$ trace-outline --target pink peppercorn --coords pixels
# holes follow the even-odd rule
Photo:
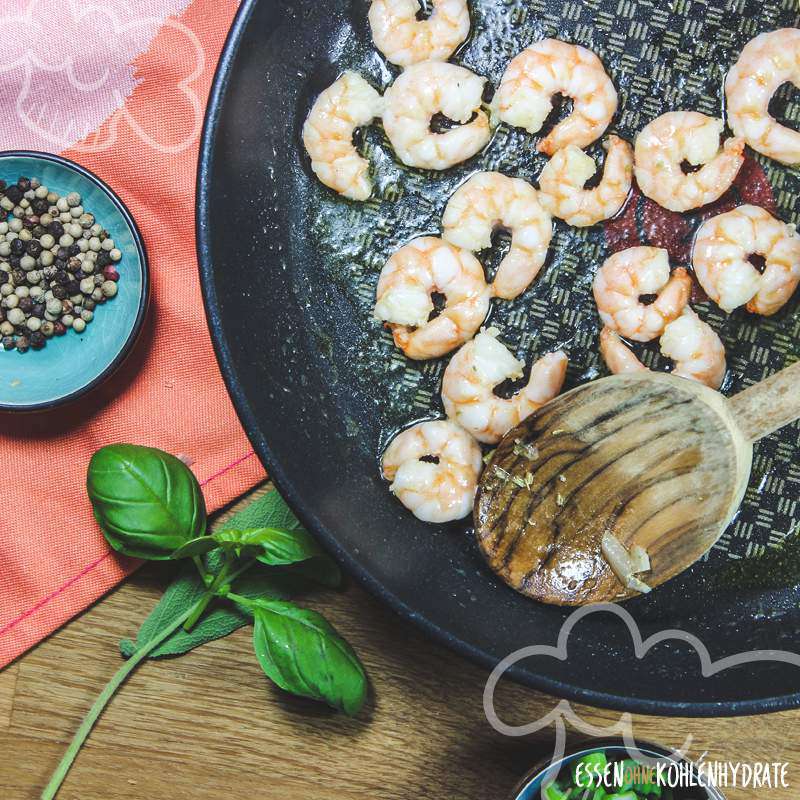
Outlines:
[[[105,279],[116,282],[119,280],[120,276],[117,270],[113,266],[109,265],[104,267],[102,272]]]

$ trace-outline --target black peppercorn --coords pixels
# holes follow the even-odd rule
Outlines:
[[[31,183],[30,179],[22,175],[17,181],[17,185],[22,192],[26,192],[31,189]]]
[[[0,309],[0,323],[4,322],[6,319],[6,314],[5,310],[1,306]]]
[[[65,259],[56,258],[54,261],[54,265],[57,270],[65,270],[67,263]]]
[[[46,230],[41,224],[37,224],[32,230],[32,235],[39,239],[46,234]]]
[[[26,314],[30,314],[34,304],[30,297],[23,297],[19,299],[18,307]]]
[[[47,213],[49,206],[47,202],[46,198],[37,198],[32,201],[31,206],[35,214],[40,215]]]
[[[3,349],[7,351],[14,350],[16,346],[15,338],[11,336],[7,336],[2,338],[2,345]]]
[[[64,228],[62,223],[58,220],[55,220],[47,226],[47,230],[57,241],[64,233]]]
[[[16,205],[18,204],[23,197],[23,193],[18,185],[11,185],[6,189],[5,194],[8,199]]]
[[[10,278],[10,273],[7,272],[3,270],[0,270],[0,285],[4,284],[9,282]]]
[[[44,318],[46,308],[44,304],[40,303],[33,303],[31,311],[32,315],[40,319]]]
[[[0,194],[4,193],[7,185],[5,181],[1,179],[0,180]]]
[[[80,248],[77,244],[73,244],[68,247],[67,251],[69,256],[73,257],[77,256],[80,252]]]
[[[62,269],[58,269],[54,277],[54,281],[59,285],[64,286],[70,281],[70,277],[66,271]]]
[[[56,256],[58,260],[66,261],[70,258],[67,248],[63,247],[59,247]]]
[[[27,352],[29,348],[30,344],[28,337],[23,335],[17,336],[16,344],[17,350],[22,353]]]
[[[46,343],[46,339],[44,335],[40,331],[36,331],[30,334],[30,346],[35,350],[39,350],[43,348]]]
[[[34,258],[38,258],[42,251],[42,247],[39,241],[32,239],[27,242],[26,249],[28,254]]]
[[[19,257],[25,253],[25,242],[19,238],[15,238],[11,243],[11,251],[12,255]]]
[[[63,300],[67,297],[67,292],[64,286],[58,285],[54,285],[52,289],[53,295],[56,299]]]
[[[78,280],[71,279],[65,284],[65,288],[69,296],[80,294],[80,285]]]
[[[64,324],[59,321],[53,322],[54,335],[59,336],[63,336],[66,332],[66,328]]]
[[[21,262],[19,256],[10,256],[8,260],[10,265],[15,269],[19,269]]]
[[[45,279],[52,279],[57,272],[57,268],[53,265],[43,268],[42,273]]]
[[[23,270],[17,267],[18,268],[13,269],[11,275],[14,282],[17,286],[21,285],[25,282],[26,274]]]
[[[67,263],[67,270],[73,273],[77,272],[80,268],[81,264],[80,260],[75,257],[71,257]]]

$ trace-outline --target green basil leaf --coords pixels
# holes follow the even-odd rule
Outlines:
[[[355,715],[362,707],[366,698],[367,683],[364,670],[358,658],[350,646],[320,614],[286,602],[261,599],[253,606],[254,624],[254,650],[264,673],[281,688],[289,692],[325,702],[349,715]]]
[[[211,536],[203,536],[188,541],[171,554],[170,558],[173,560],[180,560],[189,557],[202,555],[216,548],[217,544]]]
[[[169,559],[174,551],[190,540],[203,536],[206,526],[206,510],[199,484],[190,469],[174,456],[157,449],[126,444],[118,444],[102,448],[93,455],[88,468],[87,490],[94,509],[94,514],[109,544],[117,551],[130,556],[153,560]]]
[[[232,547],[239,554],[246,549],[255,554],[259,561],[268,565],[283,565],[296,563],[323,555],[320,548],[311,536],[303,529],[287,530],[267,527],[243,530],[225,529],[213,533],[212,537],[219,546]]]

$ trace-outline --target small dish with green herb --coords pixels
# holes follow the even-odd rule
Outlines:
[[[665,769],[660,773],[643,759],[632,758],[622,739],[584,745],[554,763],[540,764],[529,773],[515,789],[509,800],[724,800],[723,795],[714,787],[704,785],[695,766],[691,762],[681,761],[663,747],[647,743],[639,745],[639,753],[647,759],[660,761]],[[683,773],[679,781],[675,777],[680,769]],[[677,782],[681,785],[670,785]]]

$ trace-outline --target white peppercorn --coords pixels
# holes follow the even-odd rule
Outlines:
[[[15,233],[19,233],[23,228],[23,224],[21,219],[14,218],[14,219],[9,220],[9,230]]]
[[[106,280],[101,287],[102,293],[106,298],[110,298],[114,297],[117,293],[118,289],[116,282],[110,280]]]
[[[101,246],[104,251],[108,251],[112,250],[115,246],[114,240],[110,237],[104,238],[101,243]]]
[[[109,257],[111,258],[112,262],[119,262],[122,257],[121,251],[117,248],[113,248],[109,253]]]
[[[70,208],[79,206],[82,199],[79,193],[75,192],[71,192],[66,195],[65,202]]]
[[[58,242],[61,247],[67,247],[71,246],[74,242],[73,237],[67,233],[65,233],[59,238]]]
[[[41,326],[41,320],[34,316],[30,316],[27,320],[25,324],[28,329],[33,332],[38,331]]]
[[[86,326],[86,322],[81,318],[75,318],[72,323],[72,327],[77,333],[81,333],[85,330]]]
[[[31,286],[29,295],[33,300],[38,301],[42,299],[44,294],[44,290],[41,286],[37,285],[32,287]]]
[[[40,240],[40,243],[45,250],[50,250],[55,244],[55,238],[51,234],[47,233],[42,236]]]
[[[35,190],[35,197],[38,199],[46,199],[48,195],[48,190],[47,186],[39,185]]]
[[[70,209],[70,214],[73,219],[78,219],[84,214],[84,210],[82,205],[78,205]]]
[[[23,324],[25,321],[25,314],[20,308],[14,307],[9,310],[7,314],[7,321],[15,326]]]
[[[57,315],[61,314],[63,307],[62,302],[56,298],[52,297],[54,298],[47,300],[46,305],[46,313],[53,315]]]
[[[69,208],[69,205],[66,197],[59,197],[55,202],[56,207],[59,212],[68,212]]]
[[[29,255],[24,255],[20,260],[20,267],[27,272],[28,272],[34,269],[36,265],[36,259]]]
[[[9,283],[4,284],[0,285],[0,296],[6,297],[14,293],[14,289],[13,285]]]
[[[9,321],[5,321],[2,323],[0,323],[0,333],[4,336],[11,336],[14,332],[14,327]]]
[[[80,312],[81,319],[87,323],[90,323],[93,319],[94,315],[92,311],[87,309],[85,309]]]
[[[61,317],[61,322],[67,327],[71,327],[73,323],[75,318],[70,314],[66,314]]]
[[[92,277],[85,277],[80,282],[80,289],[82,293],[87,294],[91,294],[94,289],[94,281]]]
[[[66,226],[66,232],[75,239],[82,236],[82,228],[76,223],[71,223]]]
[[[15,288],[15,295],[19,298],[29,297],[30,289],[27,285],[20,285]]]
[[[12,293],[5,297],[2,303],[3,307],[9,309],[13,309],[17,307],[19,302],[19,296],[14,293]]]

